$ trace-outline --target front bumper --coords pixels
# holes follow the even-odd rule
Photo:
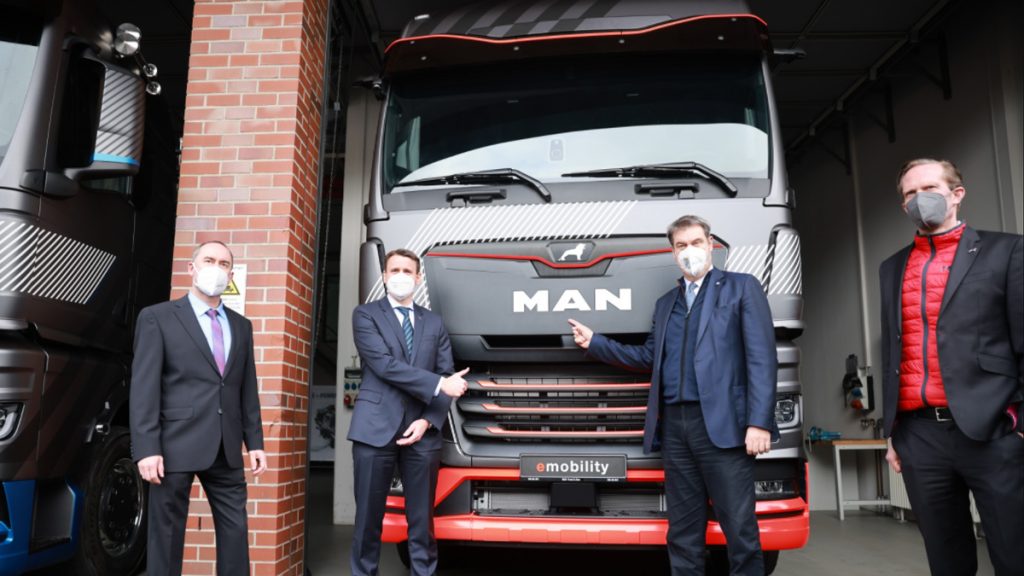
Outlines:
[[[608,518],[588,516],[487,516],[470,513],[435,516],[435,538],[442,540],[485,543],[514,543],[586,545],[665,546],[668,521],[664,518]],[[801,548],[806,544],[809,534],[809,505],[804,497],[758,501],[756,505],[762,548],[766,550],[779,550]],[[442,468],[439,474],[435,505],[440,503],[463,483],[471,481],[514,481],[519,479],[519,470],[506,468]],[[382,539],[386,542],[401,542],[407,539],[407,527],[404,515],[404,498],[390,495],[387,504],[388,512],[385,516]],[[663,470],[630,470],[627,474],[627,482],[645,483],[664,482]],[[717,521],[708,522],[707,545],[725,545],[725,537]]]

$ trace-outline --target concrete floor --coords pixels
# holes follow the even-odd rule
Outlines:
[[[900,523],[889,516],[850,510],[842,523],[834,511],[811,512],[811,538],[805,548],[781,553],[776,575],[837,576],[919,576],[929,574],[923,544],[915,523]],[[639,576],[668,574],[664,551],[600,550],[566,550],[453,546],[441,548],[441,576],[523,575],[608,574],[625,574]],[[309,513],[310,529],[307,556],[307,569],[311,576],[347,576],[352,527],[331,525],[331,471],[315,471],[311,476]],[[386,544],[383,549],[380,576],[401,576],[407,573],[399,559],[394,545]],[[978,541],[979,576],[990,576],[994,574],[983,539]]]

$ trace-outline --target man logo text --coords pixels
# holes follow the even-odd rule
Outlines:
[[[580,290],[571,289],[563,291],[555,302],[553,307],[550,306],[550,294],[548,290],[539,290],[531,295],[524,291],[513,291],[513,313],[537,312],[592,311],[605,311],[613,307],[619,310],[627,311],[631,310],[631,289],[627,288],[618,290],[617,294],[610,290],[598,288],[594,292],[592,303],[587,299]]]

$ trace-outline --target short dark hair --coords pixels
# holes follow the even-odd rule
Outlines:
[[[950,161],[944,159],[922,158],[917,158],[909,161],[904,164],[899,173],[897,180],[897,192],[902,203],[903,199],[903,192],[901,186],[902,179],[908,171],[918,166],[930,164],[937,164],[941,166],[943,170],[943,176],[951,190],[963,185],[962,175],[956,166]]]
[[[230,248],[223,242],[218,240],[210,240],[202,243],[195,247],[192,254],[191,261],[194,262],[198,256],[201,249],[206,246],[212,244],[217,244],[222,246],[228,251],[231,258],[232,268],[235,259],[234,255]]]
[[[667,234],[668,240],[671,246],[674,241],[674,234],[680,229],[698,226],[702,228],[707,238],[711,238],[711,229],[709,223],[701,217],[694,215],[685,215],[678,218],[668,227]]]
[[[384,263],[384,267],[386,271],[388,261],[394,256],[400,256],[408,258],[412,260],[416,263],[416,272],[419,273],[421,264],[420,259],[415,253],[410,250],[403,248],[400,248],[389,251],[385,256]]]

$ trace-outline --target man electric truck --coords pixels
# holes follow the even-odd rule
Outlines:
[[[114,30],[102,19],[97,5],[87,0],[0,2],[4,17],[0,24],[0,378],[0,576],[10,576],[67,561],[59,573],[108,576],[134,574],[145,553],[145,490],[130,453],[127,401],[133,326],[139,308],[168,297],[177,185],[177,140],[155,79],[156,68],[141,57],[138,28],[127,23]]]
[[[776,417],[782,437],[756,464],[757,515],[769,574],[782,550],[804,546],[809,532],[806,461],[802,449],[799,351],[793,340],[803,331],[799,236],[792,226],[793,193],[788,186],[770,75],[773,54],[764,22],[737,1],[481,3],[441,17],[418,16],[388,48],[377,93],[384,99],[365,221],[367,238],[361,249],[361,299],[381,299],[383,255],[393,248],[409,248],[424,258],[424,279],[415,301],[441,314],[451,338],[456,365],[471,367],[469,392],[453,403],[447,425],[437,494],[435,532],[440,541],[574,545],[664,546],[666,530],[664,476],[658,453],[643,454],[641,442],[650,378],[589,361],[573,342],[567,321],[570,316],[625,343],[643,343],[650,329],[654,303],[680,276],[665,235],[668,224],[683,214],[698,214],[712,223],[714,266],[753,274],[760,279],[772,309],[779,360]],[[399,543],[406,539],[400,483],[395,484],[385,521],[384,540]],[[722,564],[724,537],[712,514],[706,533],[713,563]]]

